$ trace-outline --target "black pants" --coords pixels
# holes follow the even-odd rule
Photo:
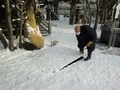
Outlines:
[[[92,53],[95,49],[95,44],[94,44],[89,47],[87,47],[88,53],[87,57],[91,58]]]

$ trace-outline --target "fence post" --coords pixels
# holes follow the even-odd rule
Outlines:
[[[51,34],[51,20],[49,18],[48,29],[48,33]]]
[[[48,33],[51,34],[51,13],[50,6],[49,4],[47,8],[48,10],[48,16],[49,14],[48,18],[49,22],[48,23]]]

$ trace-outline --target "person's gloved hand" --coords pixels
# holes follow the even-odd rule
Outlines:
[[[86,46],[89,47],[91,47],[89,46],[93,44],[93,42],[91,41],[89,41]]]

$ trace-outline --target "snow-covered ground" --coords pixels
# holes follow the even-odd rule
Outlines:
[[[108,49],[106,44],[97,43],[96,48],[92,55],[92,59],[88,61],[80,61],[75,63],[60,71],[58,71],[58,70],[67,64],[74,60],[80,56],[82,56],[86,57],[87,54],[86,49],[84,54],[80,54],[78,49],[77,46],[77,41],[74,33],[74,29],[75,25],[69,25],[69,23],[68,18],[63,18],[61,16],[59,21],[52,21],[53,24],[52,29],[52,34],[49,36],[44,37],[45,39],[45,44],[43,48],[39,50],[29,51],[23,49],[19,49],[19,48],[13,52],[12,52],[7,49],[2,49],[4,48],[2,44],[0,42],[0,90],[120,90],[120,84],[119,86],[120,80],[120,48],[113,47],[109,48]],[[51,41],[56,39],[59,43],[55,46],[51,47]],[[100,28],[98,27],[97,31],[98,35],[98,40],[100,36]],[[54,74],[54,70],[59,72],[55,72]]]

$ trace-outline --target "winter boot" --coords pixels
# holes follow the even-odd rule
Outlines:
[[[92,52],[88,52],[88,56],[83,60],[86,61],[87,61],[91,59],[91,56]]]

